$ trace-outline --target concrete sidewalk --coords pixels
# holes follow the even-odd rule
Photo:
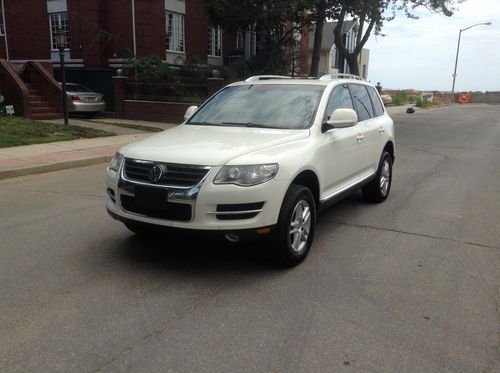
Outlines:
[[[71,117],[68,124],[84,127],[92,128],[112,132],[118,135],[125,135],[150,132],[149,131],[145,131],[134,128],[129,128],[118,126],[119,124],[132,125],[138,125],[146,127],[153,127],[166,130],[176,126],[176,124],[159,122],[142,121],[107,118],[93,118],[89,119],[83,118]],[[54,120],[48,120],[43,122],[59,124],[64,124],[64,119],[56,119]]]
[[[3,179],[70,168],[83,166],[106,162],[109,162],[116,151],[123,146],[127,144],[147,137],[153,135],[153,133],[142,133],[136,134],[68,141],[4,148],[0,148],[0,179]]]

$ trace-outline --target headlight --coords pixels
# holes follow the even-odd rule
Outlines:
[[[116,152],[110,163],[108,167],[108,171],[111,170],[117,172],[118,172],[119,169],[123,160],[123,156],[121,153],[117,152]]]
[[[217,175],[214,181],[215,184],[234,184],[240,186],[253,186],[271,180],[277,173],[279,168],[278,164],[263,164],[261,165],[228,166],[224,166]]]

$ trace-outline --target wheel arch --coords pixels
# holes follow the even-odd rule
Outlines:
[[[392,141],[388,141],[384,147],[383,151],[384,151],[388,152],[391,156],[393,163],[395,159],[395,153],[394,144]]]
[[[310,189],[314,197],[315,202],[317,209],[320,203],[320,186],[319,179],[314,171],[310,170],[303,170],[294,178],[291,184],[295,184],[302,185]]]

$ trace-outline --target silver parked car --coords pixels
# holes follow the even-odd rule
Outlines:
[[[89,114],[104,111],[106,106],[103,94],[94,92],[88,88],[80,84],[72,83],[66,83],[66,87],[68,103],[68,111],[71,113],[87,113]]]

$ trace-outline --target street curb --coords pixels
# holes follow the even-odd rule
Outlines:
[[[97,164],[110,162],[113,156],[114,155],[106,155],[73,160],[63,161],[52,163],[33,166],[28,166],[20,168],[5,170],[0,171],[0,180],[43,173],[87,166]]]

